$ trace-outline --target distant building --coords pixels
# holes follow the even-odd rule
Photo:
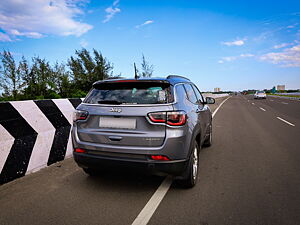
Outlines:
[[[214,87],[214,92],[220,92],[221,90],[221,88],[217,88],[219,87],[215,88]]]
[[[277,85],[277,91],[284,91],[285,89],[285,85]]]

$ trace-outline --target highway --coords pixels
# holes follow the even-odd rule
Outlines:
[[[237,225],[263,225],[276,224],[295,225],[300,224],[300,101],[268,97],[266,100],[254,100],[252,96],[237,95],[227,99],[214,116],[213,125],[213,145],[208,148],[203,148],[200,154],[199,180],[196,187],[192,189],[182,189],[173,182],[148,222],[149,225],[168,224],[187,224],[212,225],[216,224]],[[132,224],[136,219],[161,184],[165,178],[124,171],[109,171],[97,177],[88,177],[70,158],[40,171],[0,186],[0,225],[21,224],[41,224],[45,225],[52,224]],[[211,108],[215,110],[225,98],[219,98]]]

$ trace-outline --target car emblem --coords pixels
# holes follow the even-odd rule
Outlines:
[[[110,112],[114,112],[121,113],[122,111],[122,109],[120,108],[112,108],[111,107]]]

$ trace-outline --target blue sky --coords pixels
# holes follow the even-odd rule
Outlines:
[[[270,88],[278,84],[285,84],[288,89],[300,89],[300,1],[232,1],[144,0],[101,0],[97,1],[77,0],[30,0],[0,0],[0,50],[10,50],[18,60],[22,55],[28,58],[38,55],[47,59],[51,62],[60,61],[66,62],[69,57],[74,54],[75,50],[84,47],[90,50],[94,48],[102,52],[105,57],[114,64],[114,73],[127,77],[133,77],[133,62],[141,63],[142,53],[150,63],[154,65],[154,76],[165,76],[169,74],[178,74],[187,76],[193,81],[204,91],[209,91],[218,86],[223,90],[259,89]]]

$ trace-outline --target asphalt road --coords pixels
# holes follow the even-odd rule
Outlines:
[[[202,149],[200,156],[200,169],[198,185],[194,188],[187,190],[181,188],[173,184],[150,220],[148,224],[236,224],[240,225],[245,224],[267,225],[272,224],[300,224],[300,101],[272,98],[265,100],[254,100],[252,96],[238,96],[230,97],[220,108],[214,118],[214,142],[211,147]],[[159,186],[164,178],[132,173],[126,171],[110,172],[95,178],[88,177],[75,164],[71,158],[40,171],[4,185],[0,186],[0,224],[58,224],[131,224],[135,219]],[[216,108],[223,99],[218,99],[216,105],[211,108]]]

